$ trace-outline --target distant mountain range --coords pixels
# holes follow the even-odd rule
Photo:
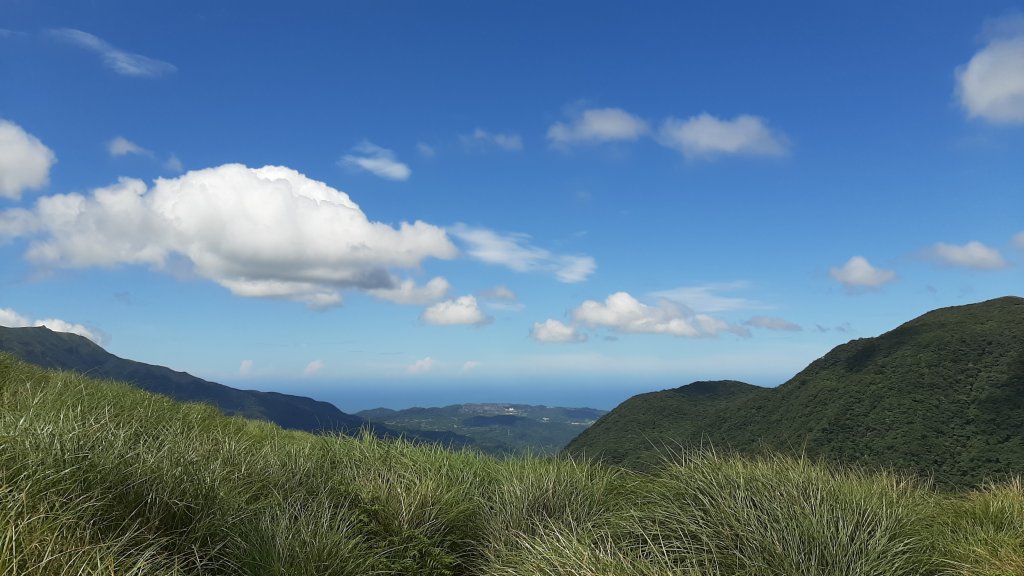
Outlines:
[[[796,452],[849,464],[893,468],[932,478],[941,485],[974,486],[982,481],[1024,473],[1024,298],[1006,297],[975,304],[939,309],[923,315],[881,336],[854,340],[836,348],[775,389],[767,389],[735,381],[697,382],[675,389],[633,396],[600,419],[570,443],[565,451],[635,468],[654,468],[666,450],[703,445],[750,454],[766,450]]]
[[[470,445],[488,453],[499,455],[529,452],[536,455],[556,453],[588,426],[607,412],[590,408],[566,408],[516,404],[491,403],[487,404],[460,404],[437,408],[414,408],[402,410],[378,409],[357,412],[358,416],[395,430],[421,433],[425,431],[446,432],[471,440]]]
[[[338,433],[353,435],[365,430],[384,438],[405,437],[413,441],[438,443],[455,448],[471,447],[493,454],[509,454],[527,450],[537,453],[556,453],[571,439],[605,412],[586,408],[557,408],[508,404],[478,404],[456,405],[440,408],[416,408],[398,411],[383,408],[365,411],[356,415],[346,413],[331,404],[306,397],[280,393],[236,389],[164,367],[123,359],[111,354],[95,343],[79,335],[52,331],[44,327],[10,328],[0,326],[0,352],[8,352],[26,362],[44,367],[76,371],[95,377],[125,382],[147,391],[164,395],[181,402],[200,402],[215,405],[223,414],[270,421],[285,428],[322,433]]]

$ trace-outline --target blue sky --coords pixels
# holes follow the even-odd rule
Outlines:
[[[789,2],[644,3],[400,2],[293,3],[225,2],[44,2],[3,0],[0,11],[0,325],[48,325],[85,334],[120,356],[168,366],[232,385],[313,394],[347,409],[476,400],[513,400],[609,406],[633,393],[714,377],[777,385],[839,343],[881,333],[930,309],[1022,293],[1024,257],[1024,8],[1019,2],[851,3]]]

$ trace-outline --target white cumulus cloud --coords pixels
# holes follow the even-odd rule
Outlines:
[[[724,332],[729,332],[743,336],[749,336],[749,330],[705,314],[695,314],[691,311],[666,300],[662,300],[654,307],[638,301],[627,292],[617,292],[607,297],[603,303],[592,300],[588,300],[572,311],[573,319],[580,324],[596,327],[606,327],[618,332],[633,333],[666,334],[687,337],[715,336]]]
[[[658,137],[659,142],[663,145],[681,152],[686,158],[707,158],[726,155],[778,156],[787,154],[786,138],[782,134],[772,131],[761,118],[749,115],[741,115],[729,120],[721,119],[706,113],[683,120],[669,117],[661,124]]]
[[[157,179],[150,189],[141,180],[123,179],[115,185],[94,190],[90,195],[68,194],[40,198],[31,211],[0,211],[0,234],[32,237],[25,257],[39,266],[77,268],[141,264],[164,270],[175,261],[185,260],[197,276],[214,281],[239,296],[288,298],[317,308],[341,303],[341,288],[368,290],[394,288],[390,268],[417,268],[425,258],[452,258],[458,253],[443,229],[420,221],[393,226],[369,220],[348,195],[285,167],[270,166],[255,169],[234,163],[213,168],[191,171],[177,178]]]
[[[364,141],[353,148],[353,153],[343,156],[340,162],[343,165],[363,170],[385,179],[399,181],[406,181],[411,175],[411,169],[405,164],[399,161],[393,151],[376,145],[368,141]]]
[[[424,322],[435,325],[484,325],[492,320],[481,311],[474,296],[468,295],[452,300],[448,300],[432,305],[425,310],[421,317]]]
[[[548,319],[543,322],[538,322],[533,324],[530,334],[533,339],[539,342],[582,342],[587,340],[586,335],[578,332],[575,327],[567,325],[555,319]]]
[[[848,288],[874,288],[895,280],[896,276],[895,271],[876,268],[865,258],[861,256],[853,256],[840,268],[833,267],[830,271],[830,276]]]
[[[177,68],[172,64],[137,54],[131,53],[118,49],[107,42],[92,34],[77,29],[55,29],[48,31],[50,35],[96,53],[100,55],[106,66],[121,75],[141,77],[155,77],[174,72]]]
[[[978,269],[994,269],[1006,267],[1007,263],[998,251],[977,241],[971,241],[963,245],[953,245],[939,242],[934,246],[933,251],[936,257],[942,262],[949,265],[966,267]]]
[[[123,137],[119,136],[108,142],[108,151],[110,155],[115,157],[133,154],[138,155],[152,156],[152,152]]]
[[[407,372],[411,374],[417,374],[429,372],[434,368],[437,363],[430,356],[422,359],[417,360],[406,368]]]
[[[98,333],[80,324],[68,322],[64,320],[55,318],[43,319],[32,319],[18,313],[12,309],[6,308],[0,308],[0,325],[13,328],[43,326],[53,331],[76,334],[101,345],[104,343],[104,338]]]
[[[596,270],[596,263],[592,257],[579,255],[555,254],[545,249],[534,246],[529,243],[529,236],[522,234],[500,234],[487,229],[470,227],[463,224],[458,224],[447,230],[466,245],[466,253],[471,257],[486,263],[500,265],[518,272],[542,271],[552,273],[560,281],[566,283],[582,282]]]
[[[422,286],[417,286],[413,280],[409,279],[400,282],[389,288],[382,288],[367,290],[370,294],[377,298],[400,304],[411,304],[422,305],[438,301],[446,296],[450,288],[449,282],[444,277],[435,277]]]
[[[522,150],[523,146],[521,137],[517,134],[492,133],[477,127],[473,133],[460,137],[464,145],[471,146],[492,145],[505,150],[514,151]]]
[[[754,316],[748,320],[745,324],[752,327],[756,328],[779,331],[801,331],[802,327],[779,317],[761,316]]]
[[[42,188],[48,184],[50,167],[57,161],[54,153],[37,138],[27,132],[15,123],[0,119],[0,197],[19,200],[23,191]]]
[[[557,122],[548,128],[547,137],[554,147],[563,147],[574,144],[585,143],[593,144],[614,141],[634,141],[648,133],[649,127],[646,121],[619,108],[596,108],[582,111],[569,122]]]
[[[963,108],[970,118],[980,118],[993,123],[1024,123],[1024,18],[1018,17],[1005,18],[996,22],[986,45],[965,64],[956,69],[956,90]]]

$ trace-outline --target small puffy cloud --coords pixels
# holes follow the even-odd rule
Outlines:
[[[512,134],[492,133],[477,127],[472,134],[462,136],[461,139],[464,145],[469,146],[479,146],[492,145],[505,150],[514,151],[522,150],[523,146],[521,137],[517,134]]]
[[[48,32],[51,36],[78,46],[96,53],[101,56],[105,65],[116,73],[127,76],[144,77],[156,77],[174,72],[177,68],[172,64],[137,54],[131,53],[118,49],[94,35],[80,30],[72,29],[55,29]]]
[[[874,288],[895,280],[896,276],[894,271],[876,268],[871,265],[867,259],[861,256],[854,256],[839,268],[833,267],[830,271],[830,276],[848,288]]]
[[[313,360],[304,368],[303,373],[306,376],[310,376],[314,375],[318,373],[324,368],[325,364],[322,360]]]
[[[123,137],[119,136],[108,142],[108,151],[110,155],[116,157],[128,155],[140,155],[151,156],[152,152]]]
[[[994,269],[1006,267],[1007,263],[998,251],[977,241],[971,241],[963,245],[954,245],[943,243],[937,243],[933,249],[934,256],[947,265],[967,267],[978,269]]]
[[[104,344],[104,338],[98,333],[89,329],[81,324],[71,323],[61,319],[52,318],[46,319],[34,319],[24,316],[9,308],[0,308],[0,325],[13,328],[43,326],[55,332],[62,332],[75,334],[86,338],[100,345]]]
[[[393,151],[378,146],[368,141],[364,141],[353,148],[353,153],[343,156],[340,162],[343,165],[366,171],[385,179],[397,181],[405,181],[411,176],[411,169],[405,164],[399,161]]]
[[[27,132],[15,123],[0,119],[0,197],[19,200],[23,191],[42,188],[48,184],[50,167],[56,162],[55,154],[37,138]]]
[[[435,148],[425,143],[421,142],[416,144],[416,149],[418,153],[422,156],[426,158],[431,158],[435,156],[436,152]]]
[[[564,255],[554,254],[545,249],[534,246],[529,243],[529,236],[522,234],[507,234],[503,235],[487,229],[471,227],[461,224],[449,228],[449,232],[466,245],[466,251],[469,256],[486,263],[501,265],[518,272],[542,271],[553,273],[558,280],[565,283],[574,283],[583,281],[596,270],[596,263],[592,257],[577,255]]]
[[[482,325],[490,322],[491,318],[487,316],[479,309],[475,296],[468,295],[452,300],[448,300],[432,305],[425,310],[421,317],[424,322],[435,325]]]
[[[585,301],[582,305],[572,311],[573,319],[580,324],[596,327],[606,327],[618,332],[631,333],[666,334],[685,337],[715,336],[724,332],[729,332],[743,336],[749,336],[749,330],[705,314],[695,314],[691,311],[666,300],[662,300],[657,306],[651,306],[640,302],[626,292],[618,292],[607,297],[603,303],[592,300]]]
[[[454,258],[456,250],[443,229],[423,222],[402,223],[397,227],[369,220],[348,195],[285,167],[270,166],[254,169],[236,163],[189,172],[177,178],[157,179],[150,189],[141,180],[127,179],[88,194],[56,195],[39,199],[31,212],[17,209],[0,212],[0,235],[31,237],[25,258],[39,266],[73,268],[104,267],[139,264],[171,272],[174,263],[186,262],[194,275],[214,281],[238,296],[284,298],[302,302],[314,308],[340,304],[342,289],[394,289],[390,268],[418,268],[425,258]]]
[[[1024,249],[1024,231],[1023,231],[1016,234],[1013,238],[1013,242],[1015,247],[1019,249]]]
[[[615,141],[635,141],[649,132],[649,127],[646,121],[618,108],[585,109],[568,123],[558,122],[550,126],[546,136],[553,146],[563,147],[575,144],[594,144]]]
[[[771,156],[780,156],[787,153],[786,138],[781,134],[770,130],[761,118],[748,115],[741,115],[729,120],[723,120],[706,113],[683,120],[669,117],[661,124],[658,139],[662,145],[680,151],[686,158],[707,158],[726,155]]]
[[[740,290],[749,288],[750,283],[745,281],[714,283],[692,286],[685,286],[651,293],[656,298],[670,300],[698,312],[705,312],[709,313],[742,309],[765,308],[764,304],[744,298],[724,295],[721,293]]]
[[[436,366],[436,361],[429,357],[417,360],[406,368],[407,372],[411,374],[419,374],[429,372]]]
[[[548,319],[543,322],[538,322],[533,324],[530,334],[535,341],[548,343],[553,342],[582,342],[587,340],[586,335],[580,333],[573,327],[554,319]]]
[[[765,316],[754,316],[744,324],[756,328],[779,331],[802,331],[801,326],[790,322],[782,318]]]
[[[449,282],[444,277],[435,277],[423,286],[417,286],[413,280],[407,279],[389,288],[368,289],[368,293],[377,298],[400,304],[409,304],[422,305],[438,301],[446,296],[450,288]]]
[[[466,361],[463,365],[461,371],[465,373],[471,372],[477,369],[481,364],[480,362],[476,361]]]
[[[956,69],[956,90],[961,104],[969,117],[982,119],[992,123],[1007,124],[1024,122],[1024,17],[1016,16],[1002,19],[990,25],[988,43],[965,64]]]
[[[251,359],[247,359],[242,361],[239,367],[239,374],[242,376],[246,376],[250,374],[252,370],[254,364]]]

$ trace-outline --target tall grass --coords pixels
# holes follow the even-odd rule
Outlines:
[[[550,458],[493,459],[479,454],[370,438],[324,437],[286,431],[269,424],[224,417],[205,405],[183,405],[118,384],[69,373],[39,370],[0,353],[0,575],[353,575],[396,574],[512,576],[543,575],[855,575],[1024,574],[1024,489],[1019,481],[960,495],[944,494],[900,476],[870,474],[792,458],[737,459],[707,451],[678,454],[655,474],[644,475],[581,461]]]

